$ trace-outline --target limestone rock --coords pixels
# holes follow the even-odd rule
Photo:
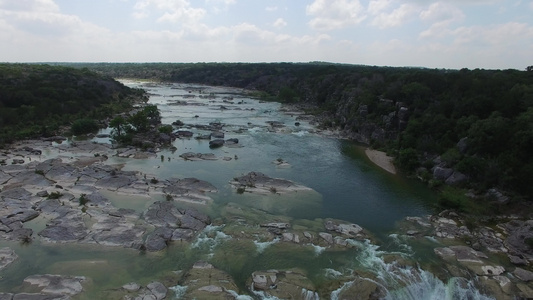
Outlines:
[[[13,262],[18,259],[18,255],[12,249],[8,247],[3,247],[5,248],[0,248],[0,270],[4,269],[6,267]]]
[[[122,286],[123,289],[130,292],[134,292],[138,291],[141,287],[139,284],[132,282],[133,283],[129,283]]]
[[[229,274],[215,268],[211,264],[201,261],[195,263],[191,269],[186,272],[183,277],[184,283],[182,284],[188,287],[185,294],[184,299],[235,299],[235,296],[228,291],[238,291],[239,289]]]
[[[146,240],[145,246],[148,251],[158,251],[162,250],[167,247],[167,243],[171,238],[173,233],[173,229],[162,227],[160,227],[150,234]]]
[[[301,191],[311,191],[311,189],[302,185],[297,184],[289,180],[282,179],[276,178],[272,178],[262,173],[258,172],[252,172],[240,177],[236,177],[229,183],[236,188],[245,188],[247,192],[262,194],[280,194],[291,193]]]
[[[33,275],[28,277],[24,279],[24,282],[42,288],[41,293],[52,295],[68,295],[73,296],[78,294],[83,291],[82,282],[85,281],[85,277],[77,276],[70,276],[52,275],[49,274],[45,275]]]
[[[290,295],[302,295],[302,299],[319,299],[318,295],[315,291],[315,287],[305,274],[299,270],[287,270],[283,271],[275,270],[269,270],[267,271],[259,271],[253,272],[248,284],[251,290],[263,292],[265,295],[282,299],[290,299],[295,297]]]
[[[157,300],[165,299],[167,295],[167,289],[162,283],[158,282],[153,282],[149,284],[148,283],[147,287]]]
[[[528,282],[533,280],[533,272],[525,270],[521,268],[516,268],[514,272],[513,273],[516,277],[523,281]]]

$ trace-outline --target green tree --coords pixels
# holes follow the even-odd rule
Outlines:
[[[152,123],[160,121],[161,115],[160,117],[160,113],[156,105],[147,105],[143,110],[144,113],[146,118],[148,118],[149,122]]]
[[[119,115],[119,116],[115,117],[109,124],[109,126],[114,129],[112,129],[112,138],[116,141],[122,141],[125,136],[130,129],[130,126],[123,117]]]
[[[136,112],[133,116],[131,116],[126,120],[129,122],[136,132],[146,132],[149,126],[149,120],[145,111],[144,110]]]

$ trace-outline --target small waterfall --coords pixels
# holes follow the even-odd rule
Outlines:
[[[240,300],[252,300],[254,299],[250,296],[246,295],[241,295],[236,292],[232,290],[225,290],[235,298],[233,299]]]
[[[175,294],[175,298],[173,299],[182,299],[185,295],[188,287],[186,286],[185,286],[175,285],[177,286],[169,287],[170,291],[171,289]]]
[[[396,246],[403,251],[408,254],[413,254],[413,251],[411,246],[410,246],[402,240],[402,235],[396,234],[390,234],[389,237],[391,239],[395,246]]]
[[[302,299],[305,300],[318,300],[320,299],[318,293],[314,292],[315,291],[308,290],[304,288],[302,288]]]
[[[271,241],[266,242],[262,242],[254,241],[255,246],[256,246],[258,254],[259,253],[263,253],[264,250],[270,246],[279,242],[280,239],[278,238],[276,238]]]
[[[325,276],[328,278],[336,278],[341,276],[344,274],[341,272],[330,268],[326,268],[328,269],[325,269]]]
[[[260,299],[263,300],[282,300],[277,297],[273,296],[267,294],[262,291],[254,291],[252,287],[252,293]]]
[[[210,254],[208,255],[212,256],[215,248],[220,243],[225,240],[231,239],[232,237],[219,230],[224,227],[224,225],[216,226],[208,225],[198,236],[195,242],[191,243],[191,248],[200,248],[208,247]]]
[[[327,247],[323,247],[316,245],[312,244],[308,244],[313,247],[314,251],[316,256],[318,256],[327,249],[325,248]]]
[[[443,299],[486,300],[494,299],[484,295],[475,287],[473,282],[462,278],[452,278],[445,283],[428,271],[423,270],[418,267],[408,266],[403,266],[394,261],[389,263],[385,262],[382,257],[385,254],[390,254],[383,251],[378,251],[379,247],[368,242],[364,242],[353,241],[352,243],[361,249],[356,259],[364,270],[372,272],[376,276],[376,280],[366,279],[375,283],[382,288],[385,294],[383,299],[390,300],[396,299],[417,300],[439,300]],[[337,299],[343,290],[348,289],[354,282],[347,282],[337,290],[331,293],[331,299]]]

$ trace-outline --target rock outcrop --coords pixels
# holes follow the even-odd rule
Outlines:
[[[283,194],[304,191],[312,191],[312,189],[285,179],[273,178],[259,172],[251,172],[247,174],[239,177],[236,177],[229,183],[239,191],[262,194]]]

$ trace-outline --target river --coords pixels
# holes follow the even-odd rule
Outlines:
[[[370,273],[387,290],[386,299],[443,299],[447,297],[455,299],[485,299],[474,287],[452,280],[444,283],[418,265],[400,266],[393,262],[385,262],[385,256],[391,253],[411,261],[437,262],[432,251],[433,244],[413,248],[394,234],[398,222],[409,216],[421,216],[431,214],[436,195],[419,182],[386,172],[373,164],[364,154],[364,147],[345,140],[336,139],[320,133],[305,120],[297,119],[298,114],[283,111],[280,103],[262,102],[237,89],[179,84],[160,84],[124,81],[128,86],[145,88],[150,95],[149,103],[157,105],[162,115],[162,123],[167,124],[180,120],[196,135],[210,133],[193,126],[214,123],[224,123],[225,139],[238,138],[240,147],[210,149],[208,141],[191,138],[177,139],[173,144],[178,150],[162,149],[155,157],[144,159],[109,158],[108,164],[124,164],[124,170],[138,171],[158,179],[194,177],[212,183],[218,190],[207,205],[194,205],[200,210],[208,214],[218,225],[209,226],[193,243],[176,244],[159,253],[140,254],[136,250],[84,245],[53,245],[38,241],[25,245],[3,242],[13,248],[19,256],[17,267],[4,269],[0,286],[3,291],[17,291],[23,278],[29,274],[59,274],[87,276],[91,281],[79,299],[95,299],[102,296],[102,291],[108,291],[132,281],[142,284],[186,269],[199,260],[207,261],[231,275],[240,289],[241,299],[267,297],[247,291],[247,281],[253,271],[275,269],[304,269],[317,288],[332,289],[328,274]],[[372,233],[375,242],[353,241],[356,245],[352,250],[335,251],[312,245],[308,247],[280,246],[279,240],[263,240],[259,238],[253,243],[246,243],[232,235],[225,218],[234,206],[244,210],[243,216],[252,218],[273,217],[290,222],[293,227],[318,228],[329,218],[358,224]],[[252,171],[261,172],[271,177],[288,179],[311,188],[313,192],[284,195],[266,195],[238,194],[229,183],[231,179]],[[153,199],[125,197],[108,192],[106,196],[110,198],[115,206],[134,209],[140,213],[152,203]],[[179,155],[186,152],[211,153],[229,160],[197,161],[182,160]],[[350,282],[328,294],[334,300],[343,288],[349,288]],[[179,299],[181,286],[175,286],[176,295],[169,294],[169,299]],[[274,130],[269,121],[284,123],[283,127]],[[279,160],[285,161],[286,165],[275,164]],[[94,139],[106,143],[107,139]]]

